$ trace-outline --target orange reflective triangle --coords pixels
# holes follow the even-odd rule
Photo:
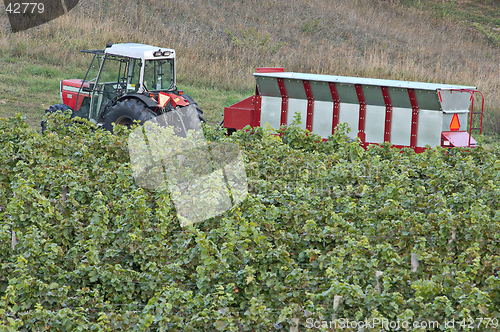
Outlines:
[[[166,103],[167,104],[171,97],[168,95],[160,92],[158,98],[158,106],[161,107],[165,107]]]
[[[457,113],[455,113],[452,118],[449,128],[450,128],[450,131],[458,131],[460,128],[460,124],[459,119]]]

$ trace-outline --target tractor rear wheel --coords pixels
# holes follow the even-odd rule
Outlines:
[[[197,110],[198,114],[198,116],[201,122],[206,122],[206,121],[203,117],[203,112],[198,106],[196,102],[190,96],[185,93],[182,96],[188,100],[190,104],[191,105],[195,106]]]
[[[107,130],[113,132],[113,122],[117,125],[121,125],[129,127],[134,124],[134,121],[140,121],[142,125],[147,121],[152,119],[156,117],[156,114],[141,101],[136,99],[126,99],[116,103],[116,104],[110,107],[107,112],[103,115],[104,121],[103,127]]]

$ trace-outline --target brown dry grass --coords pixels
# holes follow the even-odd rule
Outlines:
[[[282,66],[289,71],[435,82],[477,86],[486,96],[485,128],[490,132],[500,132],[500,50],[489,45],[476,33],[464,27],[431,19],[426,12],[381,1],[313,0],[230,1],[220,0],[178,0],[108,1],[86,0],[66,15],[50,23],[23,33],[11,34],[6,31],[5,21],[0,26],[0,52],[16,57],[26,56],[32,59],[62,66],[86,66],[89,60],[76,52],[81,49],[100,48],[107,42],[138,42],[171,47],[177,49],[179,81],[220,89],[245,91],[254,84],[252,73],[258,66]]]

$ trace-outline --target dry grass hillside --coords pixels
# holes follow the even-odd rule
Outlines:
[[[77,51],[81,49],[101,48],[108,42],[141,42],[176,48],[178,55],[179,83],[222,91],[249,92],[255,82],[251,74],[258,66],[282,66],[288,71],[449,83],[476,86],[486,94],[485,127],[488,133],[500,132],[500,48],[490,42],[478,30],[432,14],[421,6],[407,6],[394,1],[311,0],[237,1],[213,0],[139,0],[125,2],[116,0],[84,0],[68,14],[46,25],[16,34],[9,33],[6,12],[0,13],[0,56],[10,68],[8,75],[16,75],[15,60],[58,68],[51,79],[62,79],[85,69],[89,61]],[[44,108],[11,97],[0,104],[0,111],[14,103],[18,109],[24,107],[39,117]],[[58,93],[56,84],[56,91],[44,91],[44,103],[57,102]],[[4,83],[7,74],[0,69],[0,89],[10,87]],[[219,109],[208,111],[213,120],[223,112]],[[203,105],[203,97],[198,97],[199,103]]]

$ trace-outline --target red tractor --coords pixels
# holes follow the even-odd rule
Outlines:
[[[176,122],[180,122],[185,129],[193,129],[193,114],[197,113],[199,119],[204,122],[203,113],[192,98],[178,89],[176,83],[175,60],[175,50],[147,45],[131,43],[109,44],[102,50],[86,50],[81,52],[93,54],[93,59],[83,80],[79,79],[69,79],[61,81],[60,91],[62,104],[57,104],[50,107],[45,113],[72,110],[72,118],[77,116],[94,122],[108,130],[113,131],[113,124],[129,126],[135,121],[145,122],[153,119],[162,114],[167,113],[167,119]],[[43,130],[45,126],[45,120],[42,125]]]

